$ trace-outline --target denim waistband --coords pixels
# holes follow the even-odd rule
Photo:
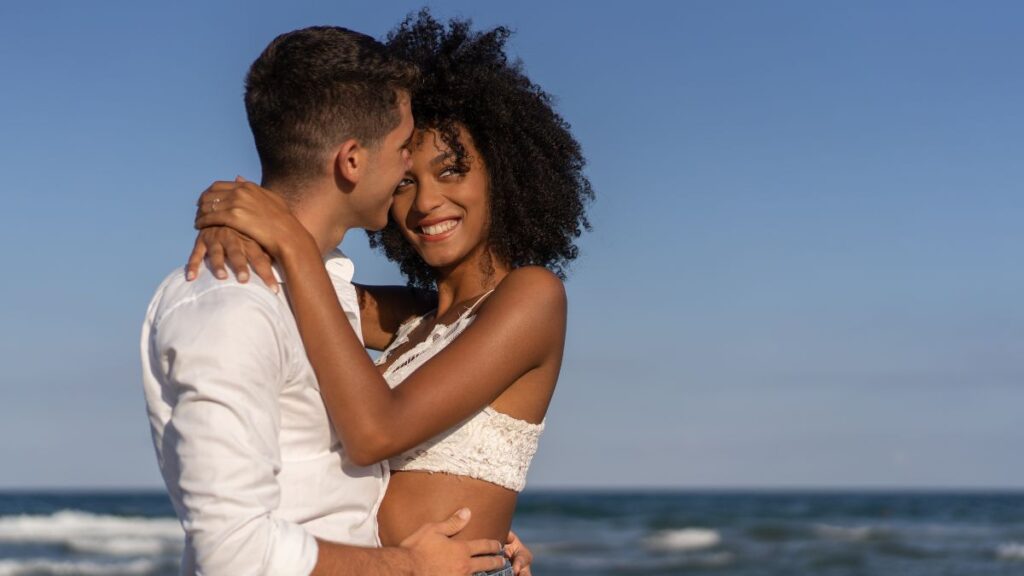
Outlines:
[[[492,571],[486,572],[479,572],[473,575],[476,576],[514,576],[512,566],[508,558],[504,558],[505,563],[503,567]]]

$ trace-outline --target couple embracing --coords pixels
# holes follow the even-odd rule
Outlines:
[[[241,179],[215,183],[201,195],[195,224],[201,232],[185,272],[176,271],[163,282],[149,306],[142,334],[143,379],[151,430],[162,475],[186,534],[183,574],[453,575],[530,573],[531,552],[509,531],[515,506],[540,436],[563,356],[567,304],[562,282],[564,267],[576,257],[575,240],[588,225],[584,211],[592,195],[579,146],[545,94],[505,54],[506,28],[474,33],[466,20],[441,24],[424,11],[395,28],[385,43],[339,27],[312,27],[277,37],[252,65],[246,78],[245,107],[263,170],[261,186]],[[409,287],[375,287],[352,284],[353,264],[336,248],[354,227],[369,230],[371,243],[400,265]],[[382,350],[375,364],[364,348]]]

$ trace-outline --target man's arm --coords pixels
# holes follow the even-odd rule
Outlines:
[[[280,500],[280,488],[275,477],[280,468],[279,432],[280,428],[279,395],[287,374],[288,352],[280,335],[285,333],[269,293],[264,297],[253,288],[224,283],[166,312],[154,328],[153,361],[165,366],[162,393],[173,411],[165,427],[161,447],[161,468],[193,552],[197,571],[206,574],[309,574],[316,561],[318,544],[302,527],[274,516]]]

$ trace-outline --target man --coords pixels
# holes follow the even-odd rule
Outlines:
[[[221,282],[209,272],[190,282],[178,271],[164,281],[150,305],[142,333],[143,380],[153,438],[162,475],[187,536],[182,571],[187,574],[452,575],[491,570],[502,566],[500,542],[482,540],[465,542],[449,539],[468,523],[468,510],[460,511],[444,522],[424,526],[397,548],[376,548],[376,515],[388,478],[386,462],[362,468],[349,461],[334,435],[284,293],[271,292],[262,282]],[[408,145],[413,129],[409,95],[416,71],[388,57],[384,47],[370,37],[339,28],[315,26],[275,38],[252,66],[246,80],[246,108],[263,170],[263,186],[281,195],[327,257],[325,262],[349,320],[359,334],[359,307],[351,281],[353,266],[336,248],[349,228],[383,228],[395,188],[408,166]]]

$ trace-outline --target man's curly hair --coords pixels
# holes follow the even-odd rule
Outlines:
[[[529,265],[544,266],[564,279],[568,264],[579,255],[575,241],[590,225],[584,210],[594,196],[589,180],[583,174],[585,159],[568,123],[553,110],[551,98],[524,74],[520,60],[510,62],[504,51],[511,30],[501,26],[485,32],[473,32],[469,20],[454,19],[443,26],[426,9],[409,17],[387,36],[387,44],[395,55],[419,67],[421,75],[412,103],[417,128],[435,130],[453,153],[455,165],[467,165],[467,152],[459,137],[459,126],[466,128],[489,173],[489,248],[495,256],[513,268]],[[392,218],[383,231],[369,233],[371,247],[381,249],[387,258],[398,263],[410,286],[434,288],[434,272],[405,240]]]

